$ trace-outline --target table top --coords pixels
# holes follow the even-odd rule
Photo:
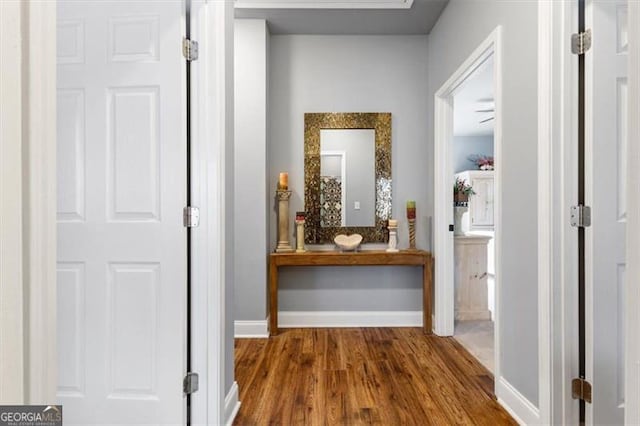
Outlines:
[[[355,251],[348,252],[344,251],[308,251],[300,253],[293,252],[289,253],[270,253],[271,262],[276,265],[303,266],[344,265],[344,266],[373,265],[424,265],[431,261],[431,253],[423,250],[403,250],[394,253],[381,250],[365,250],[361,251]]]

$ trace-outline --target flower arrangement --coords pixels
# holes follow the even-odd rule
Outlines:
[[[471,185],[467,184],[465,180],[457,177],[453,188],[454,200],[455,203],[467,203],[470,195],[476,194]]]
[[[477,155],[472,155],[468,157],[468,160],[472,162],[481,170],[494,170],[494,160],[493,156],[487,156],[481,155],[475,154]]]

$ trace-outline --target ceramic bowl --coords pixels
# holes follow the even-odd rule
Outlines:
[[[347,251],[351,251],[356,250],[361,243],[363,238],[361,234],[355,234],[349,235],[339,234],[334,239],[335,244],[342,250]]]

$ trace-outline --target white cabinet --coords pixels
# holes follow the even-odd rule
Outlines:
[[[454,245],[455,267],[454,273],[455,289],[455,320],[491,320],[488,299],[488,244],[492,237],[485,236],[468,235],[454,237]]]
[[[456,177],[464,180],[471,185],[475,193],[469,199],[469,212],[463,216],[462,227],[463,231],[489,230],[493,230],[494,226],[494,171],[471,170],[462,172],[456,174]]]

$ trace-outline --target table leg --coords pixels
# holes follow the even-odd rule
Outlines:
[[[431,256],[428,256],[423,266],[423,330],[425,334],[432,334],[432,261]]]
[[[269,274],[270,304],[270,336],[274,336],[278,334],[278,267],[272,257],[270,261]]]

